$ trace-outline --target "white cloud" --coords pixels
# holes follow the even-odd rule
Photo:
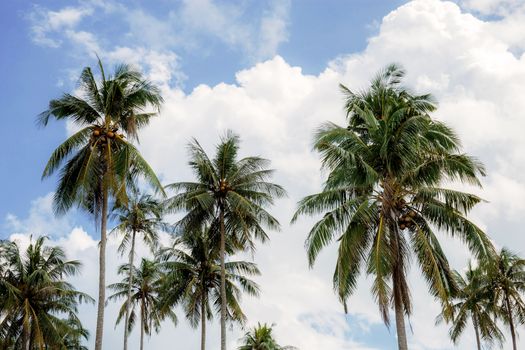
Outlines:
[[[54,34],[63,30],[73,28],[85,17],[92,14],[93,10],[92,8],[82,7],[66,7],[57,11],[49,10],[39,6],[35,6],[29,17],[32,24],[31,29],[33,41],[38,44],[51,47],[59,47],[61,44],[61,39],[56,37]]]
[[[275,322],[281,343],[296,345],[303,350],[324,349],[328,350],[366,348],[352,339],[330,284],[335,254],[334,246],[324,251],[312,272],[307,269],[303,243],[312,219],[306,219],[291,227],[287,224],[297,200],[306,194],[319,190],[321,181],[317,156],[310,151],[312,130],[325,120],[343,123],[342,98],[336,86],[340,81],[352,88],[364,87],[376,70],[393,60],[402,63],[408,70],[407,83],[417,91],[434,93],[441,103],[436,117],[452,125],[464,141],[465,151],[480,157],[487,165],[489,173],[479,194],[490,200],[490,204],[482,204],[471,216],[501,244],[512,244],[511,249],[524,249],[525,239],[512,225],[524,217],[525,207],[520,204],[525,193],[525,184],[521,175],[525,170],[525,139],[521,135],[525,125],[525,106],[523,82],[525,78],[525,55],[516,55],[517,31],[525,32],[525,21],[519,23],[517,13],[510,13],[501,19],[489,21],[464,12],[454,3],[435,0],[417,0],[400,7],[384,18],[376,34],[363,52],[338,57],[319,75],[307,75],[278,56],[236,74],[236,84],[200,85],[189,94],[163,83],[163,76],[169,76],[171,56],[147,57],[142,63],[151,62],[152,77],[159,77],[166,102],[161,117],[155,119],[142,136],[141,151],[166,182],[188,179],[185,144],[194,135],[210,152],[221,131],[230,128],[242,135],[242,154],[258,154],[271,159],[277,171],[275,181],[289,189],[290,198],[279,201],[273,210],[283,224],[283,232],[272,234],[272,241],[259,249],[255,257],[263,273],[259,281],[264,291],[259,300],[246,299],[243,304],[252,323],[259,321]],[[411,320],[414,333],[409,335],[413,349],[451,349],[446,326],[434,327],[434,318],[440,309],[429,295],[418,270],[414,265],[410,277],[415,312]],[[236,43],[244,26],[225,24],[224,12],[236,19],[236,8],[216,9],[214,3],[202,0],[188,3],[188,21],[196,21],[193,25],[203,31],[224,30],[225,40]],[[362,322],[363,328],[381,321],[369,291],[369,281],[364,278],[359,289],[350,301],[350,313]],[[76,238],[84,243],[78,254],[85,259],[89,275],[79,282],[93,290],[96,278],[96,250],[88,238],[77,232]],[[443,244],[453,266],[459,270],[466,264],[469,255],[462,243],[443,237]],[[197,348],[198,336],[183,321],[176,331],[181,348]],[[158,336],[152,338],[149,345],[161,349],[171,342],[173,330],[169,327]],[[108,49],[115,57],[133,59],[131,48]],[[218,329],[215,323],[210,330],[209,344],[213,350],[218,344]],[[474,339],[469,329],[458,348],[474,348]],[[120,346],[120,332],[108,332],[107,345]],[[497,11],[481,2],[470,1],[469,6],[479,11]],[[210,11],[209,24],[195,17],[204,7]],[[232,348],[241,331],[236,329],[229,337]],[[115,308],[108,309],[108,324],[114,317]],[[332,332],[318,332],[320,328],[329,327]],[[95,319],[88,311],[85,319]],[[14,226],[18,220],[11,218]]]

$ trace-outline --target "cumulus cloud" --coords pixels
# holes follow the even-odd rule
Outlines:
[[[211,152],[219,134],[230,128],[242,135],[242,155],[257,154],[271,159],[277,171],[275,181],[288,189],[290,197],[279,201],[273,210],[283,224],[282,232],[272,234],[270,243],[258,249],[255,259],[264,274],[257,280],[262,285],[262,296],[259,300],[247,299],[243,303],[251,323],[259,321],[275,322],[277,334],[282,343],[295,345],[304,350],[325,349],[329,350],[367,348],[353,337],[332,290],[330,281],[336,252],[333,246],[321,254],[315,268],[308,270],[303,246],[304,238],[314,219],[305,219],[293,226],[288,225],[296,201],[306,194],[319,191],[322,180],[317,156],[311,152],[311,132],[326,119],[343,124],[342,101],[337,85],[341,82],[353,89],[364,87],[377,70],[393,60],[403,64],[408,71],[407,84],[419,92],[433,92],[441,104],[435,117],[452,125],[464,142],[464,150],[479,157],[487,166],[489,174],[484,180],[484,189],[475,191],[491,202],[479,206],[471,217],[500,244],[525,253],[525,237],[514,228],[525,212],[521,199],[525,193],[525,183],[521,175],[525,170],[525,139],[520,135],[525,126],[525,105],[523,83],[525,79],[525,56],[516,52],[517,38],[500,32],[525,32],[525,24],[514,19],[518,14],[500,14],[503,18],[488,20],[464,11],[468,8],[478,11],[497,11],[495,7],[487,7],[483,1],[464,1],[463,9],[453,2],[433,0],[415,0],[391,12],[381,21],[378,34],[370,39],[365,51],[335,58],[324,71],[310,76],[278,55],[236,74],[236,84],[200,85],[188,94],[176,86],[161,84],[166,103],[160,116],[142,134],[141,152],[166,183],[191,178],[186,162],[185,144],[193,135]],[[430,296],[416,266],[409,272],[415,311],[411,323],[414,333],[409,335],[412,349],[452,349],[446,326],[434,326],[434,318],[440,307]],[[369,292],[370,281],[363,277],[359,289],[349,303],[350,317],[360,320],[364,333],[370,325],[380,324],[379,315]],[[176,336],[182,348],[197,348],[198,336],[183,321],[174,334],[170,326],[149,341],[152,348],[164,348]],[[455,269],[463,269],[471,255],[460,242],[441,235],[445,249]],[[94,272],[82,284],[93,289],[96,278],[96,249],[87,238],[77,231],[77,239],[85,239],[79,253]],[[203,30],[221,29],[222,18],[218,15],[206,23],[199,24]],[[458,348],[473,348],[475,342],[472,331],[468,330]],[[209,346],[218,347],[218,329],[215,323],[210,330]],[[153,71],[160,81],[173,69],[168,65]],[[107,344],[119,346],[120,334],[108,332]],[[125,48],[113,48],[114,55],[120,58],[133,57]],[[231,348],[242,331],[237,328],[228,335]],[[210,6],[211,1],[197,1],[188,6]],[[115,311],[110,305],[108,320],[114,319]],[[235,41],[234,34],[226,35],[227,40]],[[94,320],[94,313],[86,312],[86,317]],[[500,1],[498,6],[506,6],[511,1]],[[495,32],[495,26],[503,30]]]

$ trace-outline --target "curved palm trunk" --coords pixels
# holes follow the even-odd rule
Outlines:
[[[206,299],[203,295],[201,302],[201,350],[205,350],[206,336]]]
[[[478,327],[479,328],[476,315],[474,314],[473,313],[472,320],[473,318],[473,323],[475,331],[477,345],[477,349],[480,350],[481,350],[481,345],[479,331]]]
[[[127,350],[128,340],[128,329],[130,309],[132,287],[133,277],[132,269],[133,269],[134,256],[135,240],[136,233],[134,230],[132,233],[132,240],[130,253],[129,260],[128,290],[127,297],[126,310],[124,336],[124,350]]]
[[[510,305],[510,301],[508,297],[508,294],[505,294],[505,299],[506,305],[509,321],[509,325],[511,333],[513,346],[513,350],[517,350],[516,338],[515,329],[513,318],[512,310]]]
[[[225,232],[224,213],[224,209],[221,205],[220,210],[220,245],[221,267],[221,321],[220,319],[221,327],[221,350],[226,350],[226,299],[225,276]]]
[[[108,204],[108,191],[107,184],[103,183],[103,201],[101,217],[101,235],[99,257],[99,287],[98,294],[97,317],[96,331],[95,350],[102,350],[103,330],[105,298],[105,263],[106,241],[107,218]]]

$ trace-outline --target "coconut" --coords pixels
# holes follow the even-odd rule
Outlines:
[[[115,134],[111,131],[109,131],[108,130],[107,135],[109,138],[114,138]]]
[[[411,211],[407,214],[412,218],[414,218],[416,216],[416,212],[412,210],[413,211]]]
[[[95,136],[99,136],[100,134],[100,130],[97,130],[97,129],[93,131],[93,135]]]
[[[403,230],[406,228],[406,225],[404,224],[400,224],[399,227],[402,231]]]

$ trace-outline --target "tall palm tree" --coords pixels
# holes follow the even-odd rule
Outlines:
[[[132,330],[135,324],[137,317],[140,317],[140,349],[144,350],[144,334],[151,336],[152,331],[159,332],[161,323],[164,319],[169,318],[175,325],[177,322],[177,318],[174,312],[170,309],[164,308],[163,310],[160,303],[163,275],[158,262],[142,258],[139,267],[131,266],[131,274],[129,271],[130,265],[124,264],[119,267],[119,273],[125,276],[121,282],[115,283],[108,286],[114,293],[107,300],[114,300],[125,299],[120,309],[116,322],[118,325],[126,315],[127,310],[130,310],[128,322],[128,333]],[[132,278],[132,296],[129,304],[127,300],[130,275]]]
[[[220,235],[212,234],[206,229],[199,232],[193,232],[189,234],[184,234],[174,240],[172,246],[161,250],[160,257],[167,275],[165,282],[164,307],[173,307],[177,302],[182,302],[186,316],[193,328],[201,324],[201,350],[205,350],[206,336],[206,320],[212,320],[215,312],[220,314],[221,307],[221,274],[220,251],[218,241]],[[248,277],[260,274],[256,264],[244,261],[230,261],[225,263],[226,277],[227,316],[229,320],[244,324],[247,318],[242,311],[239,303],[242,292],[258,297],[259,291],[258,285]],[[231,251],[231,247],[227,247],[226,251]],[[216,310],[212,310],[211,303]]]
[[[266,324],[261,325],[259,322],[258,325],[244,335],[244,336],[241,340],[242,344],[237,350],[293,350],[297,348],[290,346],[282,346],[278,345],[272,334],[273,330],[273,327]]]
[[[67,260],[64,251],[59,247],[45,246],[46,237],[40,237],[30,243],[26,250],[22,252],[17,242],[1,242],[0,247],[0,270],[2,274],[0,281],[0,338],[4,340],[2,349],[14,348],[26,350],[33,349],[56,348],[64,346],[63,335],[75,333],[75,329],[68,321],[58,317],[64,315],[80,324],[77,317],[77,305],[84,301],[93,301],[89,296],[76,290],[65,279],[77,274],[81,266],[80,262],[73,260]]]
[[[497,316],[501,317],[504,322],[508,324],[512,339],[513,349],[517,350],[516,337],[517,339],[516,328],[516,323],[521,324],[525,324],[525,303],[522,296],[525,291],[525,260],[504,247],[497,256],[490,260],[485,261],[485,268],[488,274],[490,280],[488,289],[492,291],[493,298],[491,303],[496,312]]]
[[[239,137],[228,131],[216,148],[216,156],[211,160],[199,143],[195,140],[189,144],[190,164],[196,178],[196,182],[180,182],[166,186],[177,193],[167,201],[168,208],[177,211],[186,211],[185,216],[176,224],[184,232],[190,232],[207,224],[218,228],[220,236],[221,282],[221,350],[226,350],[226,329],[227,307],[225,257],[227,240],[234,242],[241,248],[254,248],[254,238],[263,242],[268,239],[264,226],[276,230],[280,228],[279,222],[264,208],[274,203],[275,198],[285,197],[285,191],[281,186],[268,182],[274,170],[268,169],[269,161],[259,157],[246,157],[238,160]]]
[[[458,271],[454,271],[454,277],[459,290],[453,296],[452,317],[447,317],[446,313],[439,314],[437,322],[439,323],[443,321],[452,322],[452,326],[449,333],[452,340],[456,345],[467,325],[469,320],[471,321],[475,331],[477,345],[477,349],[482,350],[481,341],[488,342],[490,345],[496,341],[501,344],[504,340],[504,336],[498,327],[492,313],[490,302],[492,298],[492,290],[489,286],[489,282],[486,272],[481,267],[473,268],[470,263],[464,279]]]
[[[136,236],[138,234],[144,243],[154,252],[158,245],[158,231],[166,227],[162,219],[162,207],[159,201],[150,195],[142,194],[135,190],[126,205],[118,206],[114,208],[114,218],[119,223],[110,233],[122,234],[122,240],[118,251],[122,253],[129,247],[129,266],[134,266],[134,260]],[[131,301],[131,295],[133,280],[132,269],[128,269],[128,280],[127,308],[124,321],[124,350],[127,350],[128,334],[129,306]]]
[[[53,152],[43,172],[43,178],[50,176],[61,167],[58,185],[54,198],[54,209],[59,214],[64,213],[76,204],[83,208],[100,220],[99,283],[95,350],[101,350],[102,346],[105,296],[105,260],[108,202],[111,198],[116,202],[126,203],[126,181],[132,176],[141,175],[157,190],[163,191],[160,183],[151,168],[128,139],[138,140],[138,130],[147,124],[155,114],[146,110],[152,109],[159,110],[162,100],[158,89],[142,77],[141,73],[126,65],[118,65],[112,75],[106,75],[100,60],[98,61],[101,81],[97,82],[91,68],[85,67],[80,77],[79,96],[65,94],[60,98],[49,101],[49,109],[40,115],[39,120],[42,125],[47,125],[51,117],[60,120],[68,120],[80,128]]]
[[[405,71],[395,65],[390,65],[372,81],[370,89],[357,93],[341,86],[347,98],[346,105],[348,124],[345,128],[332,123],[323,124],[315,134],[314,148],[321,154],[323,168],[329,172],[322,192],[308,196],[300,201],[292,223],[301,215],[325,214],[311,229],[306,241],[309,263],[313,265],[320,250],[335,239],[340,243],[333,281],[341,302],[346,306],[346,301],[355,289],[361,269],[365,264],[367,273],[374,276],[372,289],[385,324],[389,326],[389,308],[394,307],[399,349],[407,349],[407,343],[404,317],[411,315],[411,299],[406,278],[411,250],[428,283],[430,292],[448,307],[449,295],[456,287],[448,262],[433,228],[461,238],[478,257],[490,256],[493,248],[487,236],[474,224],[465,217],[468,211],[482,200],[474,195],[442,187],[443,182],[456,180],[481,186],[478,177],[485,173],[482,165],[475,159],[460,152],[459,138],[448,126],[431,118],[429,114],[436,108],[430,95],[413,95],[400,84]]]

